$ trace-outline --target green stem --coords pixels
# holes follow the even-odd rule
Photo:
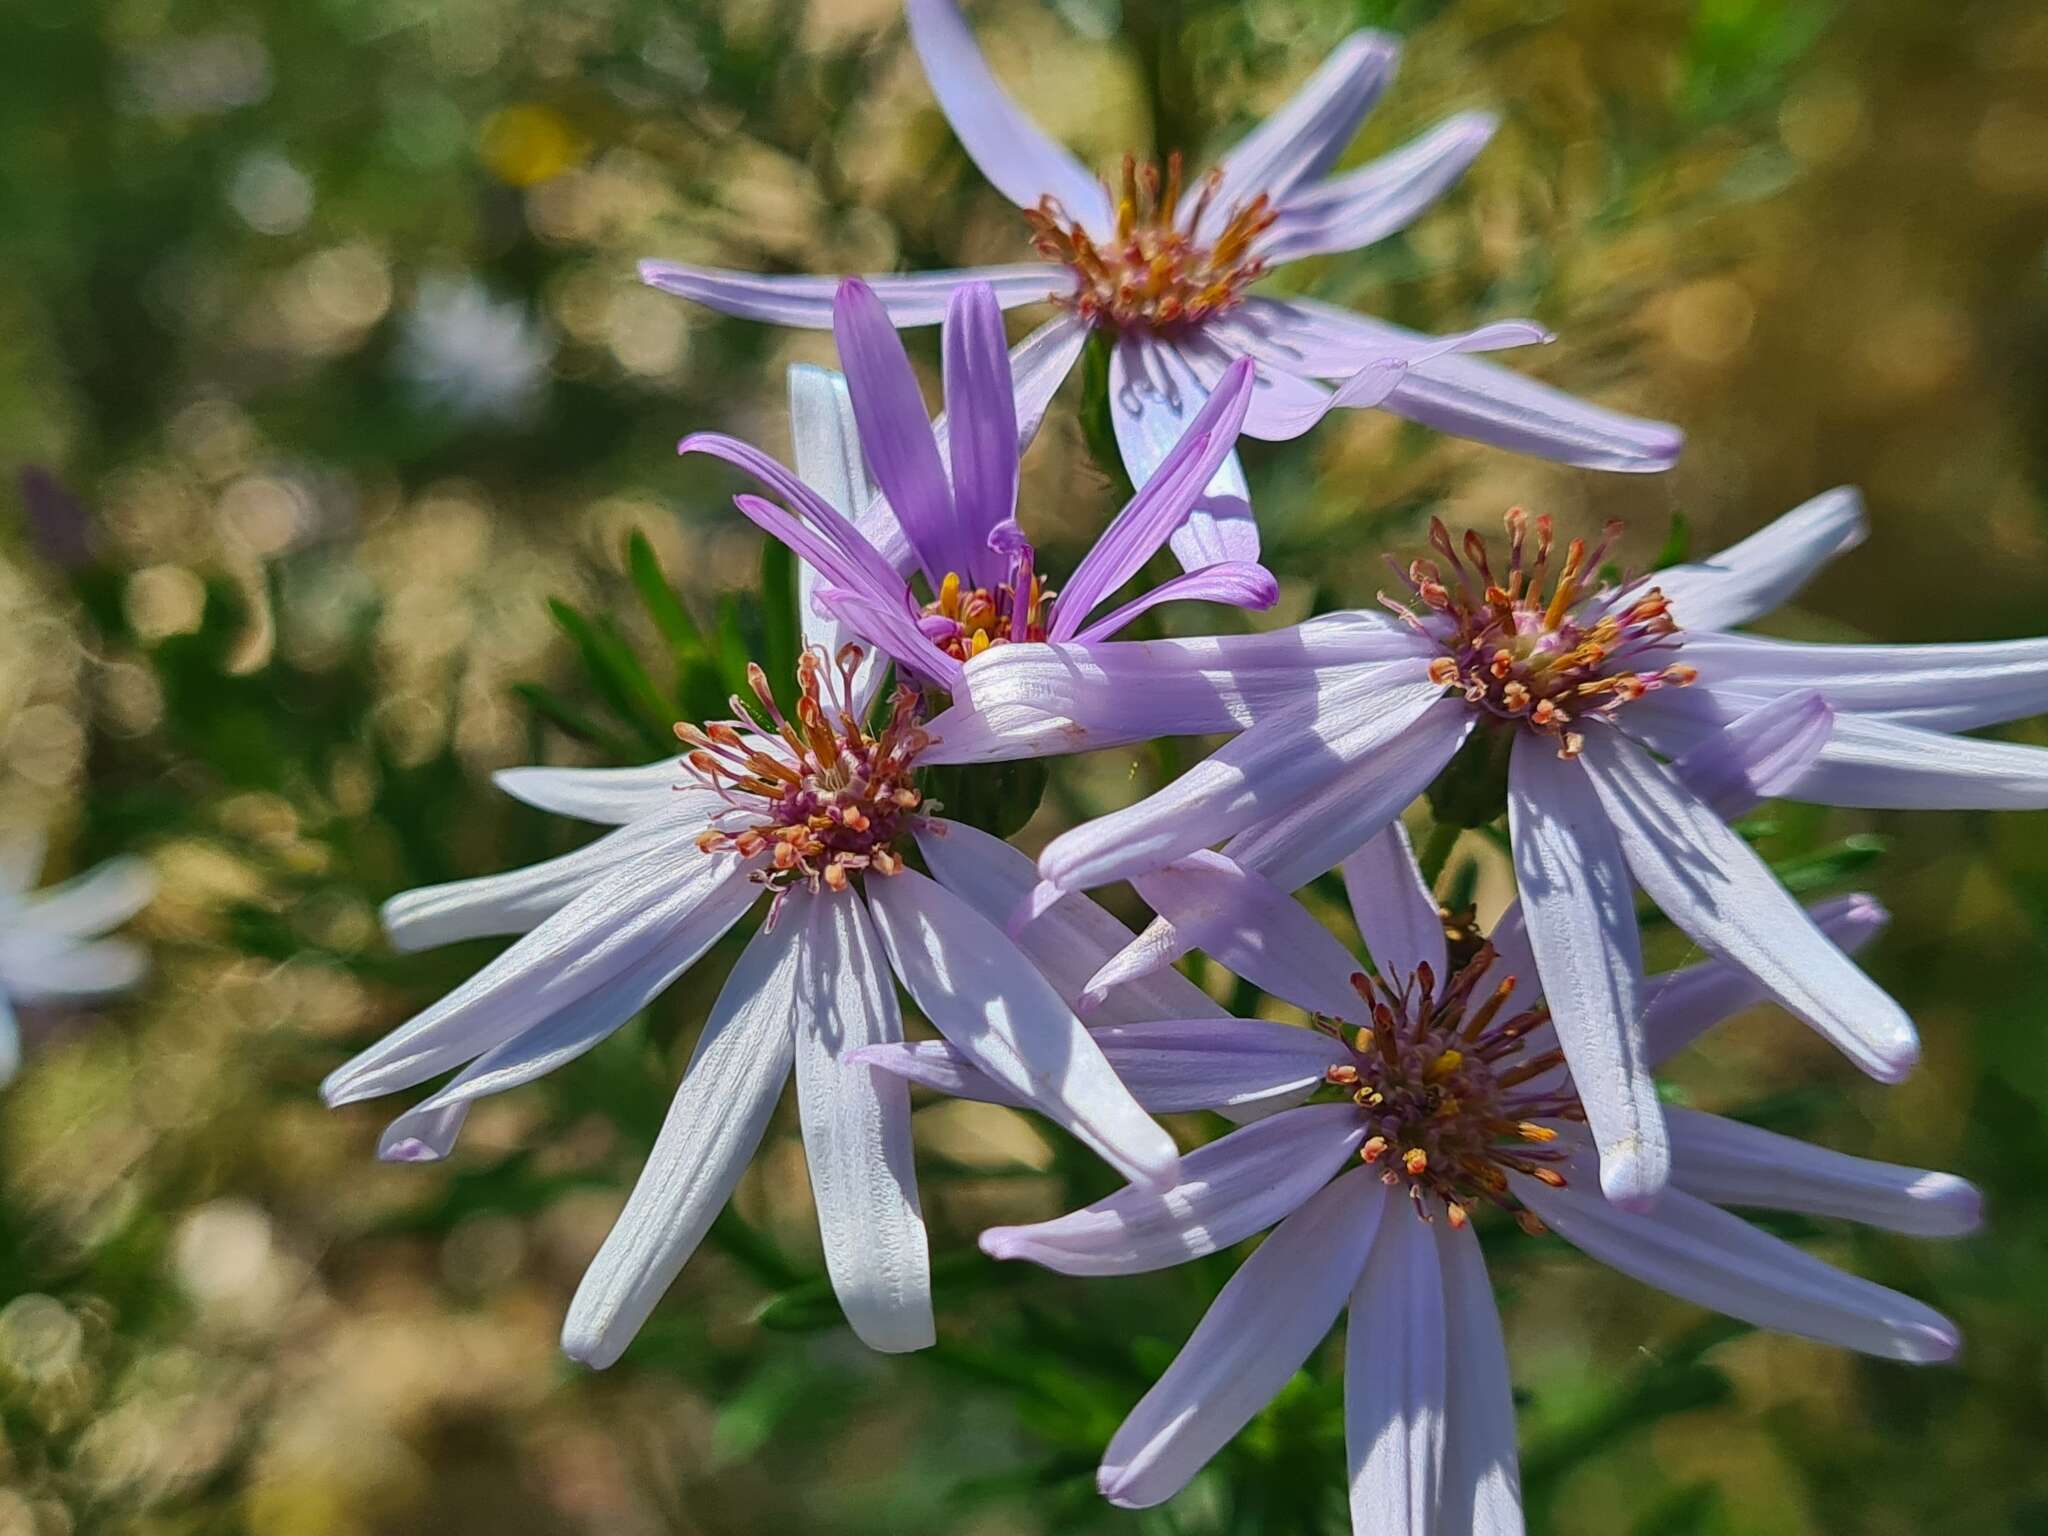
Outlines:
[[[1425,885],[1433,891],[1454,848],[1464,829],[1452,822],[1439,822],[1434,825],[1420,854],[1418,861]]]

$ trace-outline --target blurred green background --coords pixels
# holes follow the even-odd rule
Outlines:
[[[720,319],[637,286],[643,255],[775,270],[882,270],[1019,259],[1024,229],[951,140],[887,0],[9,0],[0,10],[0,467],[44,467],[74,496],[0,494],[0,829],[49,827],[55,875],[129,848],[155,865],[163,894],[137,925],[158,961],[142,993],[97,1017],[36,1021],[23,1077],[0,1098],[0,1533],[470,1533],[1336,1532],[1346,1529],[1335,1362],[1301,1379],[1181,1502],[1141,1517],[1095,1500],[1093,1459],[1229,1270],[1227,1257],[1140,1282],[1088,1284],[989,1264],[971,1246],[980,1225],[1052,1213],[1107,1189],[1105,1173],[1019,1115],[951,1103],[920,1110],[943,1344],[925,1357],[882,1359],[855,1346],[824,1292],[794,1129],[774,1134],[725,1223],[621,1365],[593,1376],[555,1355],[559,1314],[644,1154],[721,964],[709,962],[631,1029],[555,1078],[485,1106],[446,1167],[380,1167],[371,1157],[387,1104],[329,1114],[312,1091],[323,1071],[480,964],[490,945],[402,959],[381,945],[375,904],[405,886],[529,862],[583,835],[495,795],[487,772],[512,762],[642,760],[646,722],[717,696],[730,660],[772,640],[759,538],[729,511],[730,476],[671,455],[683,431],[716,426],[786,453],[782,367],[831,357],[829,340]],[[1813,586],[1786,632],[1899,641],[2040,633],[2048,616],[2048,15],[2035,0],[1551,0],[996,0],[971,10],[996,69],[1052,131],[1100,165],[1129,148],[1214,153],[1361,23],[1406,35],[1403,74],[1351,153],[1363,159],[1455,109],[1491,106],[1506,125],[1456,193],[1400,240],[1289,270],[1288,283],[1426,329],[1530,314],[1563,339],[1519,366],[1692,434],[1680,469],[1657,479],[1562,471],[1364,416],[1248,458],[1287,617],[1370,597],[1431,510],[1487,526],[1518,502],[1578,530],[1623,515],[1645,560],[1681,518],[1700,552],[1837,482],[1866,487],[1874,538]],[[1532,1526],[1587,1535],[2048,1532],[2048,1200],[2048,820],[2012,816],[1816,814],[1778,810],[1766,846],[1821,888],[1871,888],[1897,915],[1868,964],[1920,1019],[1928,1059],[1905,1087],[1878,1089],[1782,1016],[1745,1018],[1690,1054],[1673,1091],[1860,1153],[1966,1172],[1989,1193],[1988,1232],[1948,1246],[1783,1223],[1829,1256],[1951,1311],[1969,1339],[1960,1367],[1922,1372],[1721,1326],[1541,1241],[1488,1233],[1515,1364]],[[1061,570],[1113,507],[1066,397],[1031,456],[1023,517]],[[1066,764],[1026,843],[1151,786],[1189,758],[1178,746]],[[625,552],[638,530],[705,634],[681,646],[646,618]],[[1494,907],[1506,877],[1482,838],[1459,849]]]

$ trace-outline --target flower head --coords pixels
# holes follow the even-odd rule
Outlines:
[[[1465,354],[1548,341],[1548,332],[1521,321],[1438,339],[1309,299],[1265,297],[1251,290],[1260,277],[1290,260],[1363,248],[1406,227],[1442,195],[1491,137],[1497,121],[1482,111],[1458,114],[1381,160],[1332,174],[1360,123],[1392,78],[1400,49],[1390,36],[1365,30],[1345,38],[1281,110],[1198,174],[1173,152],[1160,167],[1126,155],[1111,182],[1098,180],[1030,121],[994,78],[954,0],[905,0],[909,29],[932,90],[964,148],[990,182],[1022,210],[1035,263],[868,278],[886,321],[902,327],[938,322],[961,284],[983,280],[1003,308],[1050,300],[1062,311],[1018,347],[1017,400],[1028,432],[1092,330],[1111,335],[1110,402],[1118,445],[1134,484],[1150,482],[1238,358],[1254,363],[1257,383],[1243,426],[1255,438],[1294,438],[1335,407],[1381,407],[1438,430],[1586,467],[1639,472],[1669,468],[1682,440],[1676,428],[1604,410]],[[834,324],[832,278],[765,276],[649,261],[640,270],[650,285],[742,317],[801,327]],[[1259,545],[1242,468],[1228,451],[1171,546],[1187,568],[1255,559]]]
[[[545,1075],[591,1049],[657,997],[764,898],[769,913],[724,981],[642,1177],[579,1290],[564,1328],[564,1349],[594,1366],[613,1362],[709,1229],[764,1134],[792,1070],[831,1279],[855,1332],[877,1349],[914,1349],[932,1341],[929,1261],[912,1168],[908,1092],[853,1057],[861,1047],[902,1040],[899,982],[943,1036],[1017,1102],[1038,1107],[1139,1182],[1172,1176],[1177,1148],[1125,1088],[1068,1000],[1129,934],[1084,899],[1047,918],[1060,955],[1048,964],[1004,936],[997,922],[1032,883],[1031,861],[993,838],[939,818],[915,778],[927,743],[915,693],[899,692],[880,724],[869,723],[881,672],[814,609],[787,714],[762,669],[749,671],[753,705],[734,699],[735,719],[679,727],[685,756],[626,770],[519,769],[499,776],[505,789],[537,806],[617,828],[584,848],[536,867],[400,894],[382,914],[394,943],[409,950],[492,933],[522,936],[479,974],[328,1076],[322,1094],[337,1106],[413,1086],[452,1069],[455,1076],[389,1126],[380,1152],[402,1162],[446,1156],[474,1102]],[[803,469],[832,496],[851,503],[855,480],[842,451],[854,435],[843,389],[830,375],[803,370],[791,378]],[[1152,1017],[1194,1017],[1214,1007],[1178,978],[1143,995],[1165,1000]],[[932,874],[906,867],[914,845]]]
[[[1512,1400],[1505,1349],[1472,1219],[1488,1204],[1506,1205],[1528,1231],[1550,1230],[1612,1268],[1737,1319],[1905,1362],[1945,1362],[1959,1347],[1954,1324],[1912,1299],[1835,1269],[1719,1208],[1729,1204],[1797,1212],[1931,1237],[1967,1234],[1980,1220],[1978,1192],[1959,1178],[1852,1158],[1707,1113],[1675,1112],[1672,1188],[1651,1212],[1619,1211],[1593,1194],[1599,1158],[1577,1119],[1572,1081],[1556,1058],[1569,1003],[1540,993],[1516,912],[1451,980],[1442,917],[1396,825],[1347,860],[1343,874],[1380,978],[1360,987],[1354,960],[1320,923],[1262,878],[1213,858],[1187,879],[1174,910],[1201,915],[1210,952],[1262,987],[1322,1017],[1350,992],[1373,1016],[1358,1036],[1254,1021],[1217,1021],[1124,1050],[1118,1061],[1133,1084],[1201,1081],[1215,1106],[1292,1079],[1292,1103],[1185,1156],[1178,1186],[1122,1190],[1065,1217],[983,1233],[987,1252],[1077,1275],[1134,1274],[1186,1262],[1273,1229],[1224,1287],[1184,1348],[1111,1439],[1098,1474],[1101,1491],[1116,1504],[1143,1508],[1169,1499],[1284,1386],[1348,1307],[1345,1397],[1354,1531],[1518,1532],[1522,1529]],[[1646,1026],[1658,1062],[1761,994],[1739,968],[1713,960],[1659,978]],[[1883,915],[1864,897],[1816,908],[1815,919],[1853,945],[1877,931]],[[866,1051],[864,1059],[931,1081],[913,1046]],[[1301,1075],[1309,1051],[1320,1051],[1327,1103]],[[1209,1037],[1207,1074],[1190,1072],[1188,1035]]]
[[[14,1010],[62,1009],[91,1004],[132,988],[148,970],[145,950],[126,939],[103,937],[147,907],[156,887],[146,864],[133,857],[116,858],[64,883],[40,892],[31,891],[42,864],[41,839],[22,838],[0,848],[0,1086],[13,1078],[20,1062],[20,1039]]]
[[[992,656],[974,681],[978,698],[1029,694],[1029,709],[975,715],[971,728],[1019,743],[1110,732],[1137,712],[1156,734],[1239,731],[1237,739],[1154,796],[1054,839],[1041,857],[1041,902],[1063,892],[1155,873],[1227,838],[1230,857],[1292,890],[1372,837],[1429,786],[1477,732],[1506,774],[1502,792],[1535,967],[1559,1017],[1560,1044],[1573,1065],[1609,1194],[1631,1202],[1652,1201],[1668,1176],[1669,1140],[1642,1043],[1645,997],[1634,899],[1638,886],[1692,939],[1754,975],[1775,999],[1879,1079],[1898,1080],[1917,1060],[1917,1036],[1902,1010],[1809,921],[1728,819],[1770,795],[1848,806],[2017,808],[2048,805],[2048,750],[1957,734],[2048,708],[2048,640],[1896,647],[1803,645],[1725,632],[1788,598],[1822,561],[1861,540],[1864,522],[1854,492],[1826,494],[1708,561],[1664,569],[1649,581],[1599,581],[1595,552],[1571,553],[1539,584],[1543,536],[1496,564],[1475,542],[1455,565],[1448,532],[1437,537],[1437,563],[1410,566],[1414,611],[1399,618],[1334,614],[1295,631],[1216,641],[1199,660],[1112,643],[1033,667]],[[1171,934],[1149,934],[1110,974],[1127,977],[1178,952]],[[941,714],[930,729],[944,739],[955,721]]]
[[[934,432],[905,351],[869,286],[853,278],[839,292],[834,315],[860,454],[888,498],[858,525],[765,453],[721,434],[699,433],[682,441],[681,452],[712,454],[748,470],[778,494],[779,503],[744,494],[735,503],[746,516],[786,543],[822,575],[812,603],[885,651],[907,673],[946,692],[962,692],[970,663],[1000,646],[1104,639],[1159,602],[1188,598],[1264,608],[1278,598],[1273,577],[1254,562],[1222,561],[1168,581],[1103,615],[1097,610],[1172,537],[1231,448],[1251,396],[1251,365],[1236,364],[1162,464],[1162,472],[1130,501],[1064,582],[1053,587],[1016,515],[1020,447],[1011,371],[994,294],[984,283],[962,286],[951,299],[944,333],[946,410],[942,432]]]

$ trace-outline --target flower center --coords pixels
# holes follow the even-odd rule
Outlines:
[[[700,783],[719,792],[728,805],[696,839],[701,851],[768,857],[754,877],[779,894],[800,883],[840,892],[862,870],[892,876],[904,866],[894,845],[919,813],[922,797],[912,781],[913,761],[930,741],[918,722],[918,695],[906,688],[894,694],[886,723],[873,735],[857,717],[852,680],[864,653],[858,645],[846,645],[837,653],[837,697],[826,698],[827,659],[821,649],[806,650],[798,660],[796,720],[787,718],[776,703],[762,667],[750,663],[747,673],[760,715],[737,696],[731,700],[738,719],[702,726],[677,724],[676,735],[692,749],[684,762]]]
[[[1404,1184],[1420,1218],[1431,1220],[1431,1201],[1441,1203],[1452,1226],[1465,1226],[1474,1203],[1491,1202],[1513,1213],[1525,1230],[1541,1231],[1540,1223],[1511,1194],[1507,1176],[1512,1171],[1560,1188],[1558,1133],[1545,1120],[1583,1120],[1583,1113],[1568,1076],[1553,1077],[1564,1057],[1554,1045],[1525,1056],[1528,1037],[1550,1019],[1544,1005],[1511,1012],[1507,1006],[1517,980],[1510,975],[1474,1005],[1480,982],[1496,959],[1489,943],[1453,976],[1440,996],[1432,968],[1424,964],[1397,986],[1359,973],[1351,977],[1370,1022],[1359,1027],[1319,1016],[1316,1026],[1349,1046],[1352,1060],[1329,1068],[1326,1081],[1356,1102],[1369,1127],[1360,1155],[1390,1187]]]
[[[1195,323],[1240,303],[1246,288],[1266,271],[1264,261],[1250,253],[1253,245],[1278,217],[1265,193],[1232,209],[1228,223],[1211,245],[1200,244],[1193,238],[1221,184],[1220,171],[1211,171],[1182,219],[1182,161],[1178,151],[1169,156],[1163,177],[1157,164],[1124,156],[1120,187],[1108,186],[1116,208],[1115,238],[1100,245],[1050,194],[1025,213],[1037,252],[1072,269],[1078,283],[1073,294],[1055,294],[1054,300],[1087,321],[1115,327],[1167,328]]]
[[[937,598],[924,606],[921,627],[940,649],[963,663],[995,646],[1017,642],[1046,640],[1050,605],[1055,595],[1026,564],[1012,571],[1012,579],[986,587],[968,588],[958,573],[949,572],[942,581]]]
[[[1462,539],[1466,562],[1460,562],[1444,523],[1432,518],[1429,540],[1449,565],[1450,579],[1435,561],[1420,558],[1399,574],[1426,610],[1421,615],[1381,597],[1444,651],[1428,668],[1432,680],[1461,691],[1469,703],[1502,720],[1557,738],[1560,757],[1575,757],[1584,741],[1572,724],[1590,715],[1611,718],[1621,707],[1662,687],[1690,685],[1698,675],[1692,666],[1665,661],[1680,632],[1662,591],[1637,579],[1610,585],[1599,583],[1600,563],[1623,526],[1611,522],[1591,552],[1583,540],[1572,540],[1549,587],[1552,525],[1548,514],[1535,518],[1534,559],[1527,562],[1529,518],[1517,507],[1505,515],[1510,555],[1503,580],[1496,580],[1483,539],[1469,530]]]

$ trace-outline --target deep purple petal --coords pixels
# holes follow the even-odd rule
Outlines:
[[[1240,360],[1225,371],[1214,392],[1179,440],[1074,570],[1058,598],[1050,633],[1054,640],[1072,639],[1097,606],[1127,582],[1180,526],[1234,444],[1250,399],[1255,371],[1250,361]]]
[[[1196,570],[1188,571],[1142,593],[1081,631],[1074,639],[1084,645],[1111,638],[1143,613],[1169,602],[1200,601],[1225,604],[1259,612],[1276,605],[1280,594],[1277,578],[1261,564],[1226,562]]]
[[[908,356],[878,298],[856,278],[842,284],[835,302],[833,328],[870,471],[887,496],[934,590],[949,571],[964,570],[967,553],[927,410]]]
[[[1006,336],[993,291],[978,283],[955,291],[944,332],[944,382],[957,535],[952,568],[975,585],[992,586],[1003,577],[1004,565],[990,545],[990,535],[998,526],[1013,522],[1017,499],[1019,450],[1017,416]]]

